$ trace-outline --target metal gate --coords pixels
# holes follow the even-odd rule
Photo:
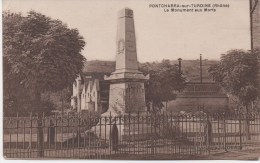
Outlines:
[[[207,115],[202,113],[196,114],[172,114],[160,113],[156,114],[142,113],[131,113],[119,116],[107,116],[59,115],[46,116],[14,117],[4,118],[4,154],[6,158],[38,158],[85,159],[153,159],[157,158],[176,159],[183,159],[192,158],[192,156],[204,154],[221,150],[233,150],[258,147],[260,143],[260,121],[259,114],[244,115],[242,114],[225,114]]]

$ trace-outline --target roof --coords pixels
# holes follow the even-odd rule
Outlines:
[[[202,82],[204,83],[196,82],[189,82],[191,83],[187,83],[186,87],[182,92],[177,95],[177,97],[183,97],[181,98],[190,97],[219,97],[226,98],[228,97],[226,93],[221,86],[216,83],[212,82]]]
[[[95,60],[91,60],[93,61],[89,61],[85,62],[84,68],[83,69],[83,73],[86,74],[96,73],[109,74],[115,71],[115,61],[107,61]]]

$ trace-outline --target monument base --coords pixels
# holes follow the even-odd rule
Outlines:
[[[150,139],[153,135],[154,132],[153,129],[152,123],[149,123],[149,120],[144,118],[145,114],[143,113],[142,115],[142,113],[138,115],[137,114],[129,116],[130,115],[126,113],[124,114],[118,115],[114,112],[112,113],[106,112],[99,121],[99,123],[86,132],[90,132],[94,134],[97,137],[103,140],[109,140],[114,137],[112,129],[113,131],[114,126],[116,126],[117,130],[117,136],[119,141],[128,141],[145,140]]]

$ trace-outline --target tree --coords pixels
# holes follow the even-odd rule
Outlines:
[[[55,109],[61,111],[61,112],[71,110],[71,102],[72,88],[73,87],[69,86],[61,90],[56,92],[49,91],[42,94],[41,99],[45,101],[51,101],[49,102],[53,103]]]
[[[161,109],[163,106],[163,101],[168,101],[173,100],[176,98],[176,94],[177,92],[182,90],[185,86],[185,79],[182,74],[179,73],[179,70],[177,65],[172,65],[169,60],[164,60],[160,63],[146,63],[142,65],[141,66],[140,71],[141,71],[145,74],[149,74],[150,76],[149,82],[145,83],[146,102],[148,103],[148,108],[150,108],[150,110],[156,110],[157,108]],[[153,105],[151,107],[149,103]]]
[[[82,69],[85,59],[80,53],[85,45],[83,38],[79,33],[77,29],[69,29],[66,24],[56,19],[52,19],[44,15],[31,10],[26,17],[19,14],[7,12],[3,12],[3,51],[4,73],[4,96],[12,97],[12,94],[14,94],[22,89],[29,93],[32,98],[34,108],[33,111],[42,111],[42,105],[41,94],[47,91],[58,91],[72,84],[75,79]]]
[[[257,99],[259,92],[259,81],[257,77],[259,69],[260,51],[257,49],[252,51],[236,50],[229,51],[227,54],[223,54],[219,63],[210,67],[209,71],[215,81],[221,84],[226,91],[232,95],[237,98],[237,103],[245,108],[246,116],[249,112],[249,105]],[[245,123],[245,131],[248,139],[250,139],[249,130],[249,120],[250,119],[246,118]]]
[[[238,50],[232,50],[227,53],[222,55],[219,63],[214,65],[209,68],[209,72],[212,76],[215,81],[221,84],[226,91],[236,97],[237,97],[239,103],[247,109],[249,104],[257,99],[259,90],[259,82],[257,78],[257,74],[259,69],[259,63],[258,65],[260,54],[259,50],[250,51]]]

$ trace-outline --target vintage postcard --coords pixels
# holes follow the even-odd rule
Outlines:
[[[122,160],[258,160],[260,156],[260,15],[260,0],[122,0],[3,0],[2,20],[3,56],[3,138],[3,158],[8,159],[29,160],[77,159]]]

